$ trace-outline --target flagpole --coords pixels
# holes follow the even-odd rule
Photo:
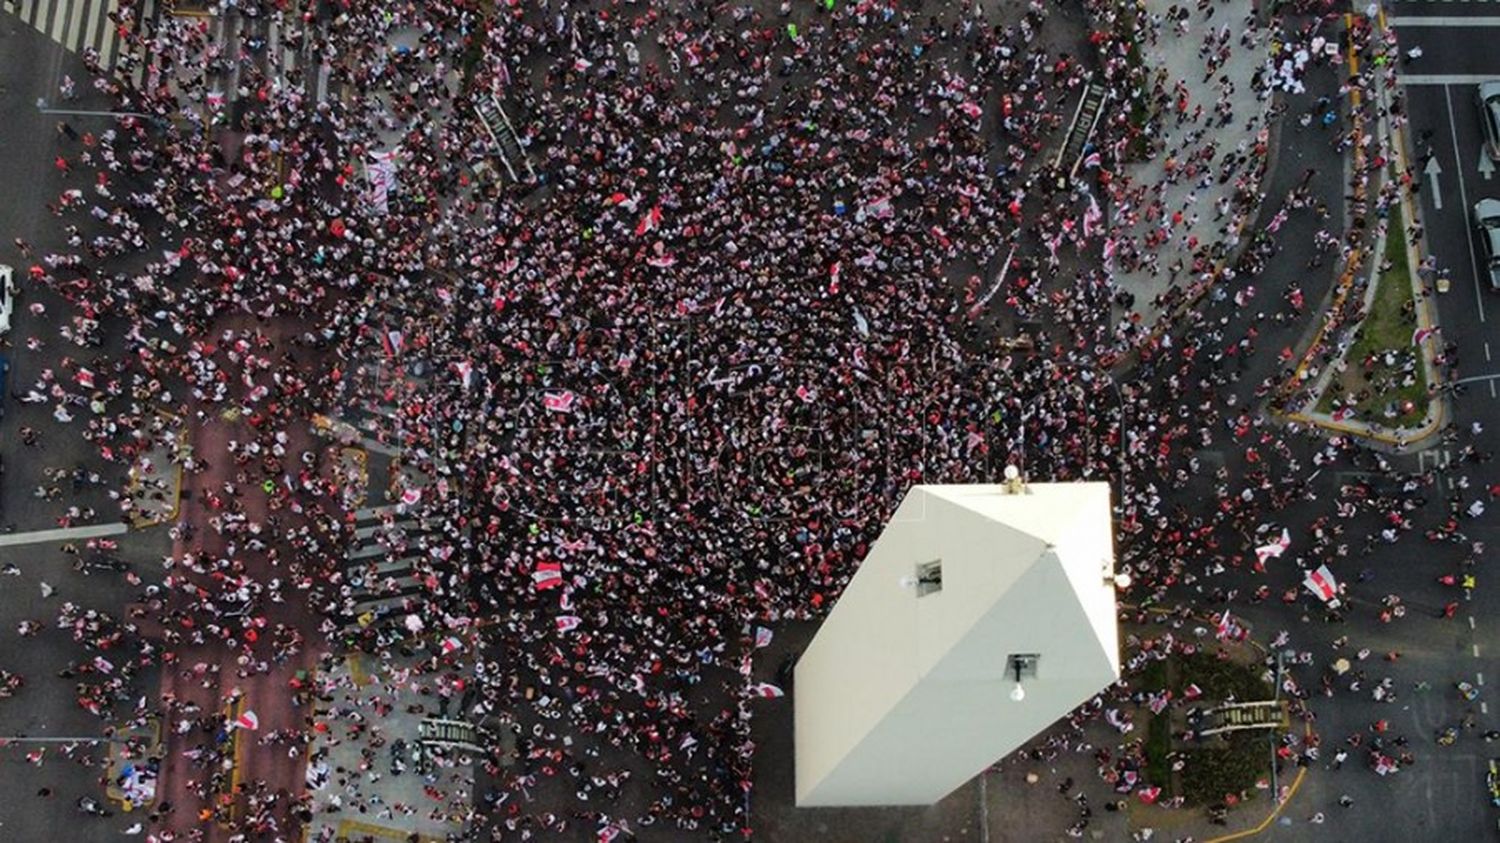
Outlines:
[[[1271,767],[1273,800],[1279,805],[1281,800],[1279,792],[1277,758],[1276,751],[1277,747],[1276,729],[1268,730],[1268,738],[1271,751]],[[1275,686],[1272,701],[1279,702],[1283,671],[1283,652],[1278,648],[1277,655],[1277,666]]]

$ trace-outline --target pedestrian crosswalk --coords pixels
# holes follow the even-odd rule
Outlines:
[[[1433,469],[1441,471],[1447,469],[1452,462],[1452,454],[1449,448],[1424,450],[1418,453],[1419,465],[1419,471],[1426,472],[1429,468],[1429,463]]]
[[[423,603],[428,589],[426,579],[432,572],[434,539],[438,536],[438,526],[413,516],[397,514],[395,504],[357,510],[355,517],[355,534],[345,556],[344,581],[352,589],[345,606],[347,627],[361,629],[379,626],[394,616],[399,617]]]
[[[17,0],[8,6],[22,21],[70,51],[81,53],[88,47],[98,51],[100,64],[104,67],[112,67],[121,49],[118,19],[121,0]],[[139,10],[138,20],[151,19],[157,12],[157,0],[141,0],[136,4]]]

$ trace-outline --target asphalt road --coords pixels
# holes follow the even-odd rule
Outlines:
[[[1464,476],[1471,487],[1462,500],[1473,500],[1500,477],[1496,463],[1459,463],[1455,457],[1466,442],[1486,451],[1500,446],[1500,400],[1488,382],[1477,382],[1453,404],[1461,441],[1385,456],[1395,469],[1431,483],[1425,508],[1409,515],[1419,526],[1394,545],[1380,545],[1367,558],[1357,556],[1359,539],[1382,526],[1379,519],[1364,515],[1350,524],[1345,538],[1356,546],[1350,558],[1331,565],[1354,596],[1345,623],[1325,624],[1304,593],[1298,608],[1275,601],[1236,608],[1264,641],[1287,629],[1294,649],[1311,652],[1324,665],[1333,657],[1333,639],[1348,635],[1347,655],[1367,646],[1374,654],[1360,665],[1369,676],[1361,692],[1339,691],[1333,700],[1316,694],[1311,702],[1323,740],[1323,768],[1312,771],[1285,816],[1262,835],[1263,840],[1392,839],[1394,826],[1419,839],[1492,839],[1500,811],[1490,807],[1484,783],[1485,762],[1500,749],[1477,737],[1485,729],[1500,728],[1500,707],[1492,711],[1488,690],[1500,677],[1499,593],[1483,560],[1477,572],[1480,587],[1453,620],[1438,619],[1438,608],[1459,594],[1434,580],[1457,570],[1464,551],[1453,543],[1431,544],[1420,533],[1447,515],[1445,499]],[[1485,289],[1471,244],[1470,208],[1480,197],[1500,197],[1500,181],[1480,171],[1481,140],[1471,81],[1405,86],[1415,155],[1430,147],[1438,166],[1437,189],[1425,174],[1421,189],[1428,250],[1452,271],[1453,289],[1438,300],[1443,337],[1460,345],[1460,377],[1500,373],[1500,340],[1491,324],[1500,319],[1500,297]],[[1402,2],[1387,6],[1397,22],[1402,49],[1421,44],[1424,55],[1403,71],[1424,76],[1500,75],[1500,51],[1495,50],[1500,3]],[[1378,718],[1409,739],[1418,764],[1393,776],[1379,777],[1364,767],[1359,750],[1339,772],[1326,769],[1330,757],[1346,736],[1367,729]],[[1214,581],[1221,587],[1252,588],[1264,582],[1275,591],[1298,585],[1303,573],[1292,560],[1281,560],[1263,578],[1237,570]],[[1323,472],[1315,488],[1320,502],[1334,498],[1341,484],[1358,479],[1366,468],[1342,462]],[[1470,710],[1478,724],[1449,749],[1435,746],[1434,732],[1459,721]],[[1394,592],[1412,606],[1406,618],[1387,625],[1377,620],[1379,598]],[[1490,517],[1461,525],[1468,537],[1500,548],[1500,528]],[[1390,704],[1373,701],[1368,689],[1386,675],[1394,679],[1399,699]],[[1488,682],[1479,702],[1465,705],[1452,687],[1459,680]],[[1292,241],[1261,278],[1297,271]],[[1261,332],[1260,343],[1279,346],[1299,330],[1277,326]],[[1294,535],[1327,504],[1284,515]],[[1293,669],[1302,686],[1317,688],[1318,671]],[[1255,375],[1272,362],[1263,354],[1247,368]],[[1414,17],[1443,21],[1435,26],[1401,22]],[[1379,660],[1390,649],[1403,654],[1395,664]],[[1346,794],[1355,799],[1353,808],[1340,808],[1338,798]],[[1299,228],[1287,241],[1306,240],[1311,232]],[[1282,155],[1299,141],[1282,135]],[[1315,811],[1326,814],[1326,824],[1309,823]],[[1431,691],[1413,692],[1418,681],[1430,682]],[[1468,435],[1473,421],[1484,427],[1480,436]],[[1356,582],[1363,570],[1373,575],[1367,583]],[[1239,454],[1224,456],[1233,471]],[[1432,133],[1427,143],[1417,141],[1424,130]]]
[[[56,527],[56,519],[74,504],[96,508],[101,522],[114,520],[116,510],[103,491],[116,484],[123,468],[106,466],[75,431],[61,430],[51,416],[51,405],[21,405],[9,392],[29,386],[44,368],[56,368],[64,354],[86,362],[90,351],[50,343],[37,354],[16,355],[9,343],[22,344],[27,336],[57,336],[50,322],[63,312],[63,301],[45,291],[36,291],[23,279],[30,261],[16,251],[12,238],[23,237],[40,255],[57,247],[43,201],[64,189],[64,178],[50,164],[63,148],[54,128],[58,117],[41,114],[36,100],[55,96],[56,81],[65,73],[85,79],[82,63],[6,12],[0,12],[0,181],[8,198],[0,203],[0,261],[14,266],[22,292],[14,316],[14,329],[0,347],[13,366],[6,392],[0,393],[0,455],[5,469],[0,488],[0,525],[21,532]],[[0,564],[16,565],[21,574],[0,580],[0,649],[6,653],[5,668],[26,677],[26,684],[13,698],[0,700],[0,738],[99,737],[112,722],[86,712],[75,700],[74,680],[58,678],[55,673],[85,656],[68,631],[56,628],[55,616],[65,600],[119,617],[138,593],[117,573],[79,574],[56,543],[0,547]],[[71,762],[64,757],[61,743],[36,743],[22,739],[0,745],[0,840],[42,840],[63,831],[80,841],[115,840],[138,819],[118,813],[108,820],[79,817],[74,802],[85,794],[103,802],[103,748],[80,744]],[[157,531],[122,536],[118,553],[148,583],[158,579],[166,535]],[[43,468],[80,466],[99,473],[104,483],[74,490],[69,482],[61,482],[62,497],[48,502],[31,494],[44,481]],[[156,689],[158,672],[150,669],[131,682],[129,700],[118,705],[117,712],[128,717],[138,699]],[[36,447],[23,446],[16,431],[28,425],[44,432]],[[102,119],[73,117],[79,131],[100,131],[107,125]],[[26,619],[43,625],[36,637],[22,639],[15,626]],[[46,745],[43,763],[36,767],[25,756]],[[74,109],[98,107],[83,89]],[[42,582],[57,590],[50,599],[41,597]],[[27,306],[41,302],[46,312],[35,316]],[[132,657],[129,651],[111,656],[115,663]],[[36,795],[44,786],[53,792],[48,798]]]
[[[1453,597],[1432,580],[1457,566],[1457,548],[1426,544],[1418,532],[1363,559],[1349,559],[1336,572],[1350,583],[1364,566],[1376,572],[1370,583],[1350,586],[1356,601],[1346,624],[1330,625],[1274,600],[1252,607],[1234,606],[1264,639],[1289,628],[1297,649],[1312,650],[1326,663],[1332,638],[1348,634],[1353,648],[1400,649],[1402,661],[1368,665],[1372,677],[1395,676],[1402,698],[1394,705],[1377,704],[1365,694],[1313,700],[1328,745],[1384,716],[1413,741],[1419,765],[1395,776],[1380,779],[1357,763],[1311,775],[1287,817],[1291,825],[1274,825],[1265,836],[1281,840],[1389,839],[1396,821],[1420,839],[1472,840],[1500,814],[1486,806],[1482,767],[1491,750],[1471,734],[1447,751],[1432,746],[1431,733],[1461,716],[1465,708],[1451,691],[1451,681],[1483,674],[1500,683],[1495,618],[1500,618],[1500,592],[1481,568],[1481,588],[1456,620],[1440,620],[1423,610]],[[1500,320],[1500,298],[1476,288],[1466,210],[1490,184],[1479,171],[1479,138],[1470,85],[1410,87],[1413,131],[1432,128],[1443,209],[1424,188],[1430,248],[1453,271],[1454,289],[1439,303],[1445,335],[1461,344],[1464,376],[1500,372],[1487,349],[1490,320]],[[0,560],[18,563],[24,574],[0,588],[0,645],[20,653],[13,665],[37,677],[16,699],[0,702],[0,734],[92,734],[101,724],[73,703],[69,684],[48,676],[75,654],[62,631],[51,630],[18,647],[12,619],[43,617],[56,606],[35,606],[41,579],[61,588],[58,598],[107,608],[130,593],[117,579],[74,575],[53,546],[0,551]],[[42,72],[0,74],[8,87],[0,91],[0,183],[17,196],[54,196],[64,182],[49,166],[58,144],[49,118],[36,112],[35,100],[49,94],[63,60],[60,50],[0,13],[0,68],[42,68]],[[1242,367],[1234,397],[1252,406],[1254,384],[1276,373],[1275,349],[1295,342],[1310,321],[1273,322],[1282,294],[1291,283],[1300,284],[1313,312],[1332,284],[1332,266],[1309,270],[1312,232],[1320,225],[1304,212],[1293,215],[1278,240],[1281,250],[1254,283],[1257,307],[1237,308],[1227,300],[1208,305],[1210,324],[1223,335],[1209,345],[1223,350],[1255,327],[1259,352]],[[88,791],[97,772],[70,766],[30,767],[15,747],[0,752],[0,839],[43,840],[48,829],[65,828],[78,839],[115,837],[119,825],[73,821],[70,798]],[[1337,208],[1343,190],[1342,163],[1318,128],[1298,129],[1295,115],[1338,84],[1331,70],[1310,77],[1308,94],[1290,98],[1261,225],[1309,168],[1313,194]],[[4,485],[5,522],[19,521],[23,530],[49,526],[57,507],[29,498],[30,474],[46,463],[87,458],[76,436],[49,436],[40,452],[24,452],[13,434],[18,424],[50,425],[49,408],[21,407],[5,396],[7,416],[0,424],[0,451],[9,466]],[[1402,44],[1430,44],[1411,72],[1427,74],[1500,74],[1500,52],[1492,48],[1497,29],[1444,26],[1410,27]],[[19,235],[46,249],[39,232],[50,226],[40,202],[0,202],[0,259],[23,266],[8,241]],[[1499,450],[1500,400],[1481,382],[1455,404],[1460,426],[1483,422],[1482,447]],[[1444,447],[1392,458],[1402,470],[1431,470],[1439,489],[1466,472],[1475,488],[1500,480],[1497,463],[1437,470]],[[1405,2],[1393,5],[1399,15],[1475,17],[1480,9],[1500,17],[1500,3]],[[1262,577],[1240,570],[1213,581],[1212,585],[1285,588],[1300,581],[1301,573],[1289,558]],[[1371,604],[1390,591],[1418,607],[1401,623],[1378,623]],[[158,533],[130,538],[126,557],[146,561],[166,551]],[[1316,492],[1325,503],[1357,469],[1345,464],[1321,476]],[[36,333],[61,307],[50,302],[42,318],[24,311],[25,298],[15,337]],[[1236,472],[1245,470],[1243,456],[1220,435],[1215,458]],[[1467,531],[1500,549],[1500,529],[1482,522]],[[1176,494],[1195,514],[1208,505],[1196,487]],[[1322,508],[1285,515],[1295,534]],[[1430,493],[1424,521],[1442,516],[1441,494]],[[1319,809],[1330,814],[1330,825],[1312,826],[1305,818]],[[1479,729],[1500,727],[1499,710],[1481,716]],[[1419,679],[1432,682],[1434,690],[1421,696],[1407,691]],[[1334,804],[1343,792],[1355,797],[1356,807],[1345,812]],[[42,782],[59,794],[43,803],[34,794]],[[1310,452],[1318,441],[1308,437],[1295,443],[1300,457]],[[277,676],[255,696],[263,701],[285,677]],[[1360,530],[1376,529],[1379,523],[1367,518],[1356,523]],[[1316,673],[1298,676],[1306,684],[1316,682]]]

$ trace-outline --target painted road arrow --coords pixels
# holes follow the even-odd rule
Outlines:
[[[1442,171],[1436,156],[1430,158],[1426,167],[1425,171],[1431,182],[1431,187],[1433,203],[1436,210],[1441,210],[1443,207],[1442,197],[1438,178]]]
[[[1486,180],[1490,180],[1496,169],[1494,161],[1489,155],[1487,149],[1482,148],[1480,154],[1478,169],[1482,177]]]

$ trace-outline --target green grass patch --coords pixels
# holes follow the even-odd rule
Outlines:
[[[1257,780],[1270,772],[1270,751],[1266,731],[1229,733],[1222,743],[1185,752],[1185,765],[1181,775],[1184,801],[1189,806],[1220,804],[1226,795],[1233,795],[1243,800],[1253,797]]]
[[[1262,672],[1258,665],[1240,663],[1230,660],[1222,660],[1211,654],[1198,652],[1188,656],[1177,656],[1177,681],[1173,689],[1174,693],[1179,693],[1189,685],[1196,685],[1202,690],[1204,697],[1210,700],[1234,700],[1240,702],[1269,699],[1273,696],[1274,690],[1262,677]]]
[[[1369,311],[1355,335],[1355,340],[1345,357],[1347,370],[1333,379],[1318,405],[1319,412],[1330,413],[1352,401],[1357,419],[1389,427],[1416,426],[1427,415],[1429,399],[1420,350],[1410,342],[1416,326],[1412,281],[1406,255],[1405,224],[1401,206],[1395,205],[1391,209],[1388,233],[1375,292]],[[1409,374],[1403,369],[1414,363],[1414,371]],[[1408,402],[1412,408],[1404,412],[1399,409]]]
[[[1169,762],[1166,758],[1171,751],[1171,729],[1169,713],[1164,711],[1161,715],[1152,715],[1147,725],[1146,738],[1142,748],[1146,763],[1146,780],[1170,793],[1168,797],[1177,795],[1172,792],[1172,779]]]

